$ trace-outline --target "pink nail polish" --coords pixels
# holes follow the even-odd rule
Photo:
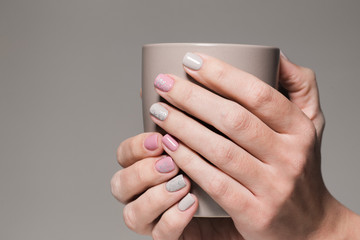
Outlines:
[[[162,158],[156,162],[155,167],[158,172],[163,173],[167,173],[173,171],[175,168],[175,164],[171,157],[167,156],[167,157]]]
[[[167,92],[172,88],[174,84],[174,80],[170,77],[167,75],[163,74],[159,74],[156,78],[154,82],[155,87],[162,91]]]
[[[177,141],[172,137],[168,134],[166,134],[162,139],[162,141],[166,147],[170,149],[172,151],[176,151],[178,147],[179,146]]]
[[[145,148],[151,151],[152,151],[158,148],[158,136],[157,134],[153,134],[149,136],[145,139],[144,144]]]

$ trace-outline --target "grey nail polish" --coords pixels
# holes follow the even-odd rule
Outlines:
[[[165,120],[168,114],[168,111],[162,106],[158,103],[153,104],[150,108],[150,111],[151,115],[152,115],[158,119],[162,121]]]
[[[189,52],[187,53],[186,53],[183,59],[183,65],[184,65],[189,68],[195,70],[199,70],[201,67],[203,63],[203,61],[201,57],[193,53]]]
[[[178,191],[186,186],[186,183],[184,179],[182,174],[181,174],[171,179],[168,183],[167,181],[166,187],[167,191],[172,192]]]
[[[195,202],[195,200],[189,192],[179,203],[178,205],[178,209],[181,211],[184,211],[191,207]]]

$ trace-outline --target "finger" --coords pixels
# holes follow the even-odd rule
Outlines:
[[[166,181],[178,173],[179,169],[174,162],[171,157],[167,156],[162,156],[154,158],[156,157],[149,158],[139,161],[134,164],[115,173],[111,181],[111,187],[112,193],[116,199],[123,203],[126,203],[131,200],[136,196],[144,191],[150,187],[157,185]]]
[[[173,151],[168,148],[164,145],[165,150],[174,160],[179,167],[195,182],[231,216],[238,218],[240,213],[245,219],[248,208],[252,208],[257,201],[255,196],[246,188],[243,185],[203,159],[196,153],[188,147],[179,142],[177,148]]]
[[[259,118],[272,129],[280,133],[289,133],[293,132],[297,133],[303,131],[299,117],[304,117],[302,112],[284,96],[276,90],[253,75],[232,66],[211,56],[199,53],[187,53],[184,58],[184,69],[189,75],[202,84],[223,96],[239,103]],[[189,64],[189,60],[193,59],[198,60],[196,66]]]
[[[274,131],[265,124],[258,118],[242,106],[232,101],[215,94],[189,81],[180,78],[174,75],[159,74],[154,83],[157,88],[157,92],[165,99],[173,105],[203,121],[213,126],[223,133],[254,156],[263,160],[272,155],[272,153],[277,151],[278,146],[283,146],[282,140],[279,134]]]
[[[137,161],[148,157],[157,156],[161,155],[163,151],[160,142],[162,135],[158,133],[143,133],[136,136],[127,139],[121,143],[117,150],[117,160],[119,164],[123,167],[127,167],[131,165]]]
[[[307,117],[313,121],[317,130],[319,136],[321,137],[325,121],[320,105],[319,94],[315,73],[311,69],[302,67],[290,62],[283,54],[280,59],[280,84],[287,90],[290,100],[294,103],[305,113]]]
[[[257,189],[263,185],[260,176],[266,176],[268,165],[263,163],[230,140],[213,132],[198,122],[179,111],[168,105],[162,103],[158,105],[162,106],[167,112],[167,116],[165,120],[160,120],[152,116],[152,120],[159,126],[167,132],[177,138],[186,145],[202,156],[229,175],[240,182],[252,191],[257,191]],[[152,111],[155,116],[157,113]]]
[[[179,175],[166,183],[161,184],[148,189],[147,191],[134,201],[126,205],[123,211],[124,220],[127,226],[132,230],[138,233],[145,234],[150,234],[154,226],[154,221],[165,211],[179,201],[189,192],[190,188],[190,181],[185,177]]]
[[[198,205],[198,201],[195,195],[189,193],[177,204],[176,204],[166,211],[162,216],[159,221],[155,226],[152,231],[152,235],[153,239],[179,240],[182,235],[186,226],[187,226],[193,217],[197,209]]]

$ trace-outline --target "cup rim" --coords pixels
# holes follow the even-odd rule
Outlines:
[[[227,43],[217,43],[195,42],[174,42],[172,43],[167,42],[163,43],[151,43],[145,44],[142,46],[143,48],[154,47],[176,46],[221,46],[249,48],[253,48],[272,49],[279,49],[278,47],[265,45],[247,44]]]

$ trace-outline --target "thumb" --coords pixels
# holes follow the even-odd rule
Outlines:
[[[312,120],[317,130],[319,138],[321,138],[322,133],[325,123],[324,117],[320,105],[318,88],[314,71],[308,68],[303,67],[295,64],[288,60],[288,59],[281,51],[280,63],[280,67],[279,78],[280,84],[287,92],[290,101],[297,105],[305,114],[308,118]]]

